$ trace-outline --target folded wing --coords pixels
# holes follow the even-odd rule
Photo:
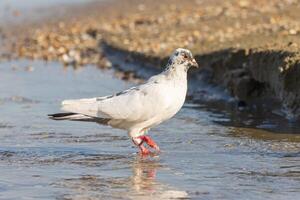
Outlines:
[[[127,121],[141,121],[149,119],[158,114],[163,108],[163,95],[166,92],[160,87],[156,84],[152,82],[136,87],[124,91],[111,96],[99,97],[87,99],[70,100],[66,100],[62,102],[62,108],[64,111],[78,113],[88,116],[101,118],[118,119],[123,119]]]

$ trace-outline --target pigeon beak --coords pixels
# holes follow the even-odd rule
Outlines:
[[[199,66],[195,59],[193,58],[190,62],[191,66],[197,68],[199,68]]]

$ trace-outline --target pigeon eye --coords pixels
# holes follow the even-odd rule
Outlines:
[[[189,57],[185,54],[184,53],[183,58],[187,59]]]

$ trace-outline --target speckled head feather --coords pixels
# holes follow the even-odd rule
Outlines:
[[[194,58],[192,54],[188,49],[179,48],[177,49],[176,49],[170,57],[168,62],[166,70],[168,70],[177,66],[184,66],[186,71],[191,67],[198,67],[198,65]]]

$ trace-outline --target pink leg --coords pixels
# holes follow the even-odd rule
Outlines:
[[[153,148],[157,151],[160,151],[159,147],[150,136],[142,135],[144,136],[139,136],[138,138],[142,140],[144,142],[149,146],[152,148]]]
[[[159,152],[160,150],[157,144],[148,136],[140,136],[132,139],[134,143],[134,144],[138,146],[140,150],[140,153],[143,155],[149,155],[147,154],[151,153],[143,144],[144,142],[149,146],[152,148],[153,148]]]
[[[132,138],[133,143],[137,146],[138,146],[140,150],[140,154],[143,155],[147,155],[151,152],[143,145],[144,141],[138,137],[134,137],[136,138]]]
[[[139,146],[141,155],[148,155],[150,152],[146,147],[145,148],[143,144],[140,144]]]

